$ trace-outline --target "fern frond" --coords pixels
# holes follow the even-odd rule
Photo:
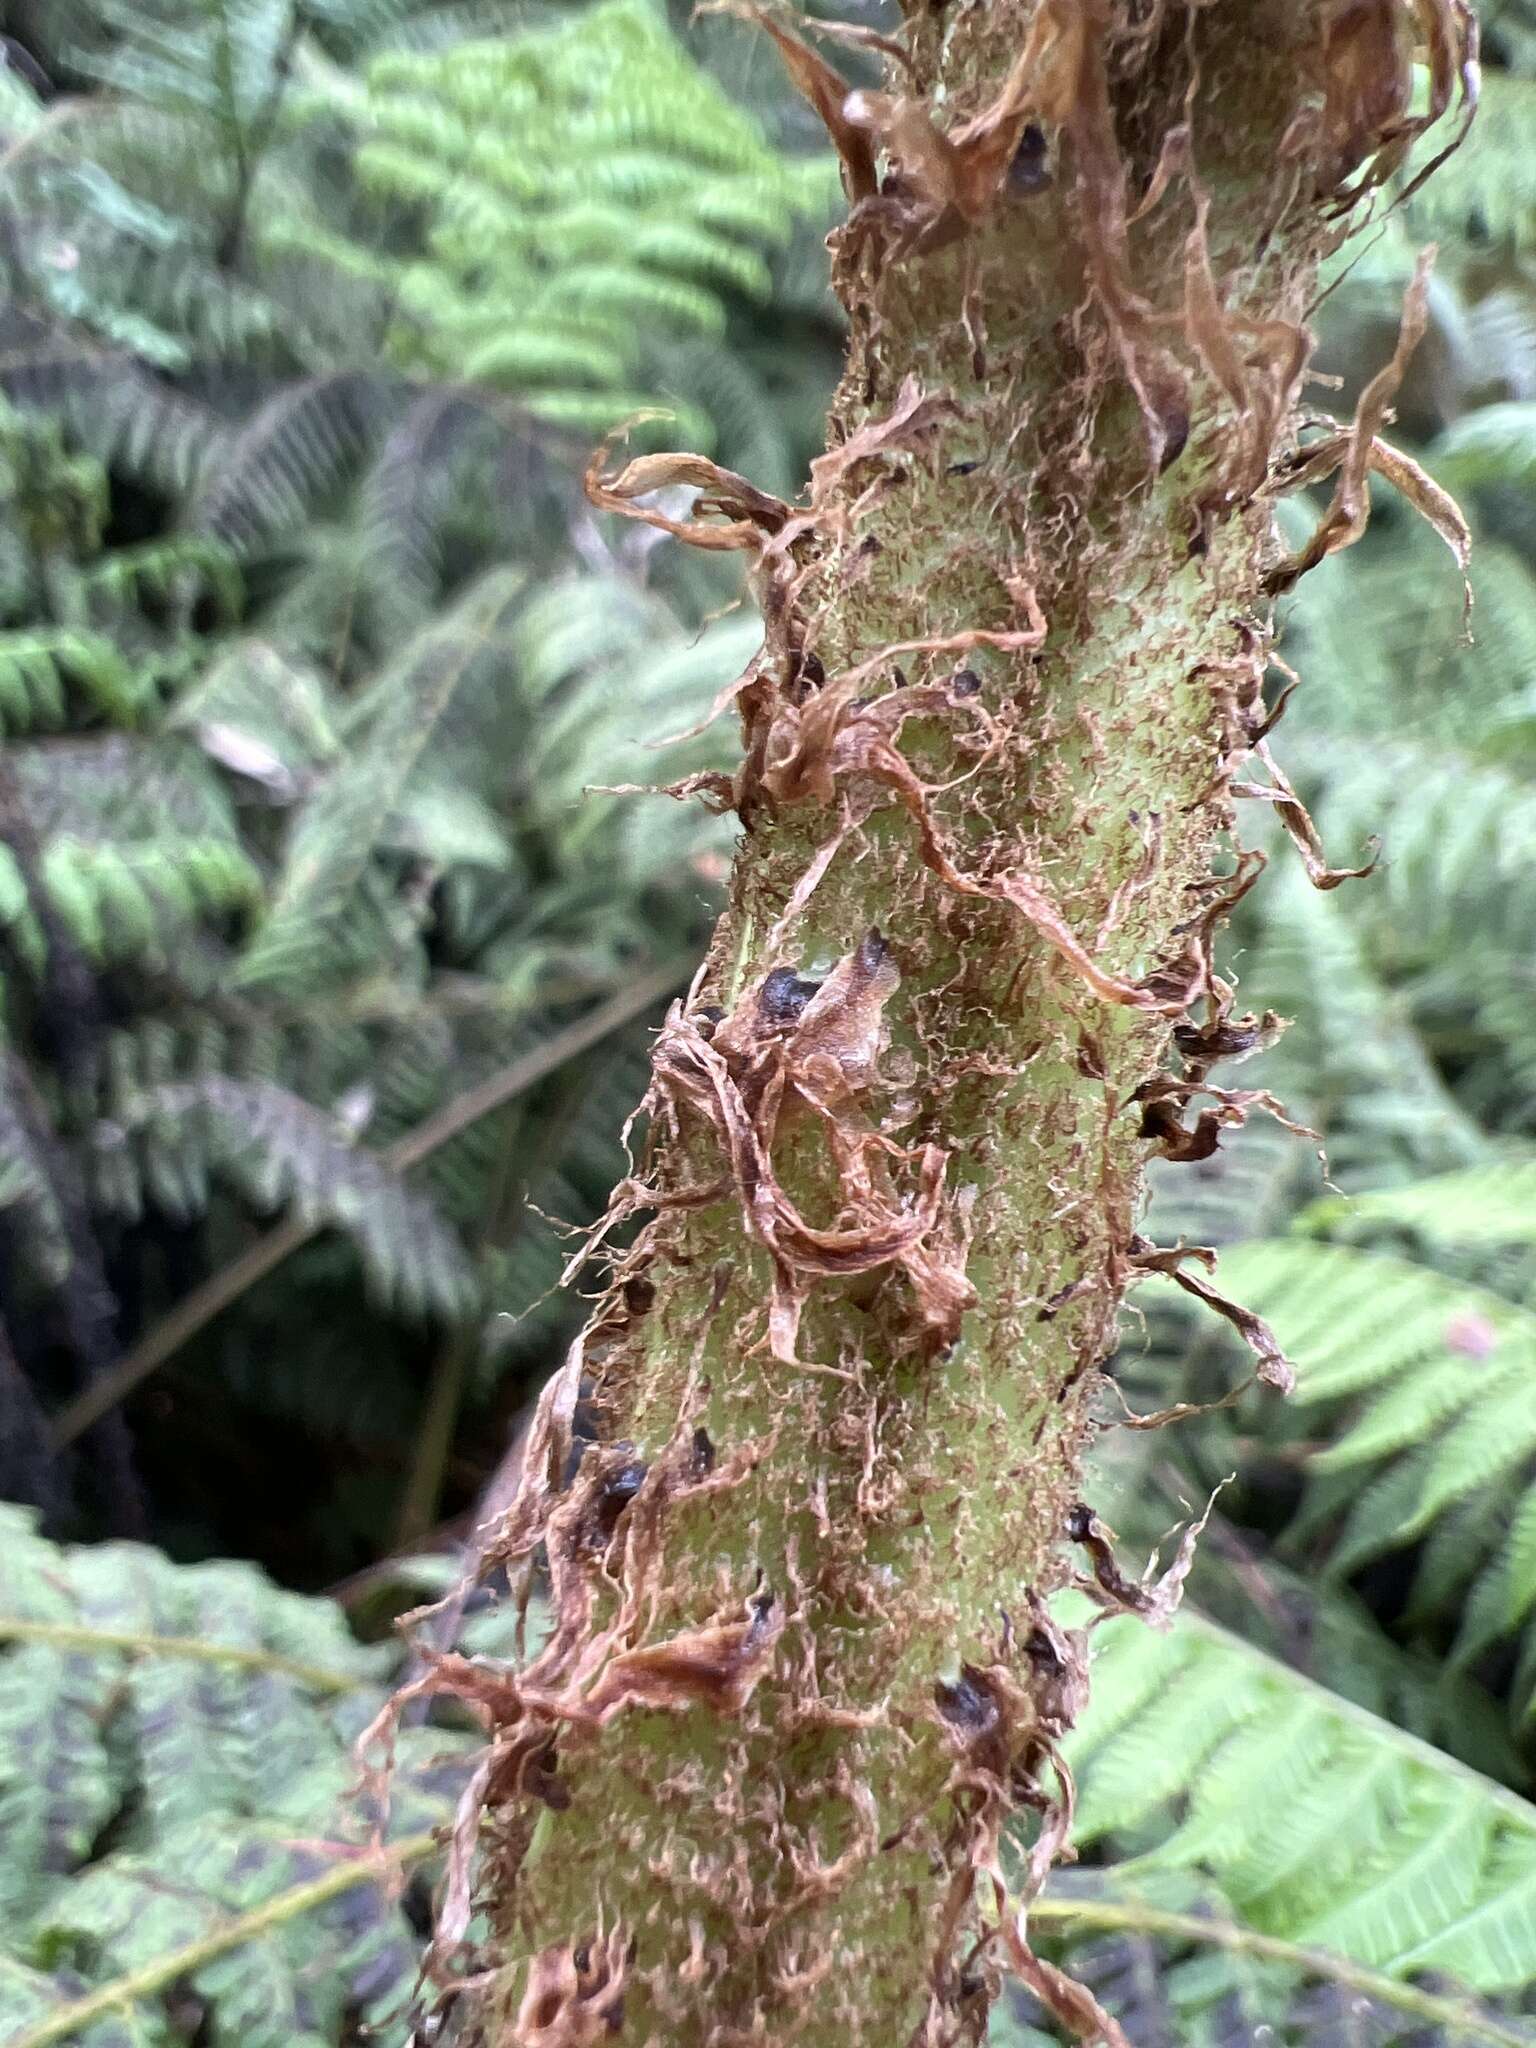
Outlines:
[[[125,659],[107,636],[89,631],[59,628],[0,633],[0,728],[15,734],[37,730],[60,730],[66,723],[70,691],[81,692],[89,706],[114,724],[132,726],[147,703],[149,677]]]
[[[26,1098],[15,1067],[16,1053],[0,1047],[0,1217],[27,1267],[48,1286],[57,1285],[69,1273],[71,1249],[67,1222],[52,1173],[25,1106]]]
[[[134,1214],[146,1190],[175,1216],[199,1215],[208,1207],[208,1174],[225,1174],[262,1213],[291,1204],[306,1223],[328,1223],[353,1239],[380,1295],[417,1314],[430,1312],[456,1320],[473,1309],[479,1289],[461,1240],[442,1221],[429,1201],[414,1193],[377,1156],[343,1142],[334,1119],[275,1083],[235,1083],[215,1074],[200,1081],[161,1086],[117,1103],[113,1124],[99,1128],[95,1142],[102,1167],[101,1194]]]
[[[367,861],[454,696],[477,666],[490,659],[523,579],[519,571],[508,571],[483,578],[453,609],[431,623],[375,681],[359,716],[368,722],[348,757],[321,783],[299,813],[266,919],[241,965],[241,981],[247,988],[294,986],[331,961],[339,920],[346,916]]]
[[[187,393],[162,382],[131,357],[86,344],[78,334],[30,317],[13,305],[0,313],[0,389],[11,403],[37,423],[46,420],[64,425],[72,445],[102,465],[176,495],[189,489],[222,446],[228,430],[219,415]]]
[[[38,1634],[0,1647],[0,1805],[5,1821],[0,1887],[6,1906],[0,1970],[12,2040],[109,2042],[99,2022],[125,2012],[131,2040],[182,2041],[168,2002],[177,1981],[193,1986],[211,2042],[281,2048],[336,2040],[345,2011],[379,2020],[409,1990],[417,1944],[401,1908],[380,1885],[378,1867],[359,1855],[350,1741],[382,1699],[387,1678],[378,1654],[355,1643],[334,1606],[279,1591],[249,1565],[174,1566],[155,1552],[124,1544],[64,1552],[43,1541],[19,1510],[0,1506],[0,1620],[37,1621]],[[431,1755],[464,1747],[450,1731],[407,1730],[403,1809],[388,1821],[402,1859],[423,1855],[458,1774],[430,1768]],[[144,1651],[144,1636],[201,1651],[220,1644],[249,1655],[227,1661]],[[338,1698],[317,1691],[294,1665],[302,1657],[349,1686]],[[343,1925],[325,1907],[344,1892],[355,1892]],[[92,1641],[99,1623],[128,1638],[127,1646]]]
[[[1294,1238],[1235,1246],[1224,1255],[1224,1277],[1243,1300],[1268,1316],[1298,1368],[1297,1400],[1305,1409],[1327,1404],[1332,1438],[1308,1459],[1308,1491],[1288,1538],[1293,1550],[1328,1531],[1328,1571],[1341,1578],[1382,1555],[1428,1539],[1414,1590],[1411,1618],[1421,1629],[1440,1616],[1463,1621],[1459,1654],[1463,1661],[1522,1626],[1529,1611],[1527,1549],[1504,1531],[1528,1532],[1536,1488],[1536,1409],[1529,1392],[1536,1361],[1536,1315],[1516,1301],[1426,1265],[1351,1245]],[[1376,1222],[1395,1216],[1391,1192],[1361,1205]],[[1409,1189],[1403,1197],[1403,1216],[1423,1214],[1427,1198]],[[1480,1175],[1444,1177],[1476,1193]],[[1337,1216],[1337,1204],[1313,1212],[1321,1222]],[[1517,1716],[1523,1709],[1523,1690],[1511,1702]]]
[[[370,557],[394,616],[414,626],[452,585],[454,542],[467,505],[488,530],[495,531],[494,501],[500,499],[508,516],[508,539],[521,542],[518,553],[537,554],[534,530],[541,512],[553,523],[560,517],[548,459],[527,433],[497,418],[478,395],[451,385],[413,390],[386,433],[359,490],[360,521]]]
[[[1465,1362],[1468,1393],[1475,1393],[1486,1376],[1479,1368],[1489,1355],[1512,1362],[1536,1342],[1536,1316],[1499,1297],[1408,1261],[1340,1244],[1320,1244],[1300,1238],[1234,1246],[1224,1257],[1223,1270],[1235,1288],[1284,1320],[1283,1342],[1298,1358],[1297,1396],[1304,1402],[1331,1400],[1377,1387],[1426,1362]],[[1464,1334],[1464,1325],[1475,1322],[1475,1332]]]
[[[167,730],[193,733],[209,758],[232,773],[263,786],[278,800],[290,800],[307,788],[315,773],[333,762],[341,747],[334,691],[319,668],[287,654],[264,639],[241,639],[228,646],[178,698],[165,725]]]
[[[1469,1244],[1536,1242],[1536,1160],[1516,1155],[1491,1164],[1437,1176],[1397,1188],[1364,1192],[1344,1204],[1328,1204],[1313,1212],[1318,1227],[1345,1222],[1361,1226],[1383,1223],[1403,1228],[1433,1242]]]
[[[386,404],[382,380],[365,372],[340,372],[291,384],[260,408],[231,444],[190,510],[191,525],[242,556],[270,546],[324,509],[358,472],[378,433]]]
[[[1536,481],[1536,403],[1515,401],[1484,406],[1465,415],[1446,430],[1434,447],[1435,474],[1454,490],[1463,490],[1493,483],[1518,486]]]
[[[354,172],[371,215],[418,231],[420,254],[400,268],[390,350],[399,364],[518,390],[541,418],[586,432],[622,416],[647,339],[724,332],[727,295],[763,298],[771,286],[764,253],[822,196],[815,182],[771,150],[759,129],[685,56],[660,18],[633,0],[609,0],[573,19],[480,41],[451,42],[439,50],[380,54],[367,69],[365,95],[331,72],[316,75],[296,118],[344,123],[357,138]],[[332,226],[289,218],[269,247],[304,260],[352,269],[346,238]]]
[[[1326,1139],[1331,1177],[1342,1187],[1369,1186],[1473,1162],[1484,1152],[1488,1140],[1441,1075],[1412,1013],[1372,961],[1359,921],[1340,892],[1319,895],[1294,868],[1273,875],[1261,928],[1240,959],[1244,998],[1292,1019],[1290,1027],[1262,1064],[1262,1079],[1283,1097],[1295,1094]]]
[[[186,534],[111,550],[79,570],[78,583],[88,604],[94,601],[131,605],[153,599],[171,604],[188,613],[200,597],[214,601],[223,617],[234,618],[241,604],[242,585],[238,564],[227,546],[216,538]]]
[[[203,921],[245,916],[261,901],[261,878],[247,853],[224,837],[177,837],[167,833],[147,842],[95,843],[60,834],[52,839],[42,856],[41,875],[49,899],[70,935],[90,958],[103,963],[166,962],[175,943]]]
[[[1536,170],[1532,166],[1528,144],[1536,101],[1536,87],[1530,80],[1495,71],[1486,76],[1476,121],[1467,140],[1409,202],[1409,223],[1419,234],[1446,234],[1462,241],[1505,242],[1527,248],[1536,232]]]
[[[1028,1912],[1035,1946],[1052,1941],[1073,1977],[1088,1987],[1137,2042],[1191,2043],[1191,2048],[1228,2048],[1236,2042],[1280,2048],[1367,2048],[1529,2048],[1532,2036],[1524,2021],[1472,1999],[1406,1984],[1334,1954],[1245,1927],[1212,1884],[1158,1869],[1142,1874],[1067,1873]],[[1028,1994],[1018,1984],[1007,1984],[989,2030],[989,2048],[1045,2048],[1057,2038]]]
[[[1331,1695],[1188,1612],[1153,1652],[1134,1629],[1112,1628],[1095,1663],[1093,1702],[1066,1747],[1082,1788],[1077,1837],[1084,1843],[1124,1842],[1135,1851],[1134,1871],[1186,1867],[1208,1873],[1245,1924],[1290,1941],[1335,1951],[1396,1979],[1432,1970],[1479,1994],[1519,1993],[1528,1983],[1536,1884],[1536,1809],[1412,1737]]]

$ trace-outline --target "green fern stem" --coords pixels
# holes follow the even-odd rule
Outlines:
[[[1270,527],[1252,492],[1290,431],[1287,373],[1259,446],[1260,383],[1237,405],[1209,372],[1216,329],[1249,361],[1301,319],[1326,225],[1304,196],[1337,174],[1298,142],[1321,63],[1318,9],[1262,0],[1190,12],[1187,38],[1137,39],[1135,7],[998,0],[984,9],[911,15],[916,94],[947,128],[993,104],[1033,28],[1052,186],[993,206],[981,227],[932,220],[928,252],[862,237],[874,200],[842,235],[834,269],[853,335],[808,535],[769,590],[767,656],[745,696],[744,840],[695,1006],[664,1049],[647,1179],[656,1210],[585,1341],[603,1439],[562,1493],[563,1457],[526,1483],[564,1586],[534,1693],[500,1695],[512,1742],[526,1713],[558,1742],[559,1810],[534,1822],[508,1766],[483,1880],[501,1962],[484,2017],[495,2048],[591,2030],[622,2000],[624,2036],[687,2047],[890,2048],[974,2039],[989,1995],[984,1868],[1013,1783],[1048,1803],[1055,1786],[1037,1737],[1058,1723],[1071,1654],[1044,1632],[1039,1603],[1068,1572],[1062,1547],[1100,1363],[1112,1352],[1147,1150],[1136,1093],[1163,1064],[1201,910],[1219,911],[1214,852],[1227,823],[1234,687],[1250,679]],[[783,1194],[827,1237],[917,1212],[920,1158],[944,1168],[922,1253],[808,1281],[794,1345],[782,1329],[796,1253],[768,1254],[764,1168],[739,1149],[749,1051],[773,1068],[772,969],[816,979],[841,960],[844,988],[881,976],[890,1045],[871,1075],[875,1012],[827,999],[824,1056],[853,1081],[764,1142]],[[1192,119],[1214,283],[1204,287],[1187,185],[1123,237],[1116,215],[1151,185],[1165,136]],[[880,751],[847,699],[880,700],[926,689]],[[955,1337],[939,1296],[961,1270],[973,1296]],[[841,694],[847,711],[815,751],[816,706]]]
[[[1446,1997],[1362,1967],[1328,1951],[1295,1944],[1232,1922],[1148,1906],[1134,1900],[1057,1898],[1045,1897],[1028,1908],[1031,1924],[1074,1932],[1121,1932],[1207,1947],[1282,1965],[1308,1977],[1337,1984],[1411,2016],[1427,2025],[1446,2029],[1450,2039],[1486,2041],[1498,2048],[1530,2048],[1530,2032],[1503,2022],[1465,2001]]]
[[[387,1882],[430,1857],[440,1844],[434,1830],[401,1839],[375,1854],[360,1853],[320,1877],[284,1891],[255,1909],[232,1918],[206,1936],[161,1955],[139,1969],[124,1974],[90,1993],[62,2004],[44,2020],[8,2041],[7,2048],[48,2048],[48,2044],[69,2041],[94,2022],[126,2012],[221,1957],[365,1884]]]
[[[99,1655],[174,1658],[287,1677],[321,1694],[338,1694],[357,1690],[368,1681],[358,1676],[317,1666],[267,1650],[139,1631],[120,1631],[0,1616],[0,1640],[45,1645],[58,1649]]]

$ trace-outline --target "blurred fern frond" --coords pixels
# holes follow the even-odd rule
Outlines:
[[[59,1551],[17,1509],[0,1505],[0,1994],[5,2039],[21,2039],[90,1991],[188,1949],[188,1965],[74,2038],[98,2045],[129,2040],[173,2048],[194,2038],[245,2048],[335,2042],[344,2027],[383,2023],[411,1992],[419,1946],[406,1903],[373,1871],[333,1905],[284,1913],[285,1894],[359,1862],[374,1818],[398,1841],[444,1820],[461,1773],[465,1736],[449,1729],[408,1728],[389,1815],[375,1815],[355,1799],[352,1740],[385,1697],[393,1659],[357,1643],[334,1605],[281,1592],[252,1567],[228,1562],[178,1568],[154,1551],[127,1544]],[[197,1947],[235,1916],[270,1907],[242,1943],[195,1960]]]
[[[732,618],[698,633],[617,554],[535,585],[528,567],[486,560],[502,529],[476,516],[470,473],[507,459],[509,427],[473,398],[352,376],[308,380],[281,407],[265,400],[188,497],[186,523],[164,538],[107,545],[108,474],[35,409],[0,415],[17,489],[8,511],[16,630],[0,629],[17,729],[0,797],[0,921],[7,1023],[58,1147],[79,1177],[96,1268],[129,1274],[140,1324],[175,1307],[176,1275],[227,1262],[276,1206],[333,1228],[296,1259],[286,1285],[305,1308],[291,1342],[249,1345],[228,1310],[217,1349],[224,1386],[260,1411],[366,1443],[409,1428],[409,1349],[330,1329],[328,1302],[366,1276],[374,1317],[423,1312],[473,1333],[495,1311],[475,1397],[481,1401],[573,1312],[547,1306],[525,1331],[515,1319],[544,1296],[561,1262],[552,1226],[525,1224],[522,1201],[574,1222],[597,1209],[619,1164],[612,1137],[642,1083],[632,1059],[613,1066],[630,1100],[592,1082],[568,1099],[563,1080],[456,1137],[405,1191],[376,1158],[394,1140],[688,940],[719,865],[722,829],[680,805],[590,794],[588,788],[711,763],[713,739],[656,758],[644,742],[689,724],[751,652],[755,629]],[[47,1394],[77,1391],[51,1317],[11,1323],[22,1371]],[[48,1217],[21,1141],[0,1144],[15,1256]],[[21,1263],[18,1309],[63,1288],[69,1232]],[[57,1016],[68,1017],[66,1059],[48,1043]]]
[[[1283,1539],[1288,1552],[1340,1582],[1394,1552],[1414,1567],[1399,1628],[1412,1640],[1450,1650],[1449,1669],[1467,1669],[1500,1641],[1511,1645],[1515,1663],[1508,1685],[1513,1728],[1520,1733],[1536,1690],[1531,1622],[1536,1603],[1536,1409],[1529,1396],[1536,1355],[1531,1280],[1536,1271],[1532,1218],[1519,1190],[1529,1170],[1484,1167],[1316,1207],[1316,1228],[1339,1225],[1355,1236],[1391,1226],[1421,1234],[1421,1256],[1302,1235],[1237,1244],[1223,1255],[1224,1280],[1272,1324],[1299,1371],[1293,1420],[1275,1437],[1303,1442],[1306,1489]],[[1437,1249],[1472,1247],[1479,1257],[1430,1263]],[[1493,1192],[1506,1184],[1512,1189],[1502,1212]]]
[[[1033,1919],[1035,1941],[1064,1942],[1063,1956],[1141,2042],[1354,2041],[1349,2016],[1371,2042],[1527,2041],[1531,2035],[1514,2002],[1528,1989],[1531,1915],[1536,1895],[1536,1808],[1187,1611],[1169,1636],[1119,1623],[1098,1640],[1092,1703],[1066,1748],[1080,1787],[1076,1836],[1096,1867],[1051,1889]],[[1040,2041],[1023,1997],[1008,2001],[993,2026],[993,2044]],[[1095,1936],[1104,1926],[1124,1930],[1115,1944]]]
[[[510,37],[457,40],[438,50],[380,53],[356,81],[328,68],[311,78],[293,116],[355,135],[357,200],[375,249],[381,234],[400,244],[385,314],[385,350],[405,367],[517,391],[537,416],[582,436],[602,431],[651,397],[637,381],[645,343],[725,334],[728,297],[766,298],[772,281],[764,253],[782,240],[795,215],[818,208],[831,186],[822,158],[798,166],[771,149],[759,127],[684,57],[659,15],[635,0],[610,0],[580,15]],[[267,249],[365,283],[383,283],[381,262],[333,227],[289,215],[267,231]],[[713,440],[709,415],[680,391],[676,432],[688,441]]]

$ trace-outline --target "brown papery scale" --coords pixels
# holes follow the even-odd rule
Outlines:
[[[1012,1970],[1080,2037],[1120,2038],[1090,1995],[1034,1956],[998,1858],[1003,1829],[1016,1829],[1028,1891],[1068,1839],[1071,1787],[1057,1748],[1085,1693],[1086,1641],[1051,1619],[1050,1593],[1079,1582],[1112,1627],[1168,1626],[1194,1554],[1192,1528],[1159,1578],[1116,1560],[1080,1489],[1126,1288],[1161,1273],[1229,1319],[1277,1389],[1289,1371],[1263,1324],[1220,1293],[1202,1247],[1157,1248],[1136,1231],[1147,1154],[1199,1157],[1264,1097],[1209,1085],[1209,1066],[1263,1044],[1279,1021],[1240,1013],[1212,963],[1214,936],[1263,863],[1237,851],[1236,793],[1273,808],[1320,887],[1342,882],[1267,744],[1270,601],[1362,527],[1373,470],[1401,484],[1460,552],[1456,518],[1382,437],[1423,310],[1424,275],[1409,294],[1401,343],[1348,420],[1297,431],[1318,265],[1361,200],[1456,137],[1475,85],[1473,26],[1457,0],[911,0],[880,90],[856,93],[809,33],[738,0],[771,39],[841,155],[849,213],[831,239],[833,283],[849,315],[848,365],[804,494],[788,504],[695,455],[596,458],[592,497],[694,545],[742,551],[766,627],[763,651],[718,694],[742,726],[738,772],[684,790],[739,809],[746,826],[705,970],[659,1035],[643,1145],[609,1220],[636,1227],[585,1336],[544,1397],[486,1568],[546,1566],[550,1633],[524,1670],[444,1657],[414,1690],[458,1693],[482,1719],[490,1750],[456,1824],[437,1969],[479,1969],[470,2037],[495,2047],[942,2048],[978,2040],[1003,1973]],[[1314,541],[1286,557],[1274,539],[1274,492],[1328,478],[1334,491]],[[584,1378],[604,1428],[562,1493]],[[655,493],[682,484],[699,494],[687,518],[658,511]],[[462,1946],[477,1903],[492,1934],[478,1957]],[[561,1811],[546,1803],[556,1740]]]

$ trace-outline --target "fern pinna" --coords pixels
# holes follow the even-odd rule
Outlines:
[[[640,766],[635,709],[607,679],[643,645],[655,682],[649,714],[681,728],[696,719],[719,661],[740,659],[741,627],[723,622],[692,648],[681,621],[621,569],[537,592],[522,569],[471,572],[455,602],[427,603],[390,655],[329,670],[293,628],[271,639],[247,596],[270,526],[144,547],[104,547],[83,497],[79,539],[43,548],[23,525],[25,605],[43,588],[78,626],[30,631],[14,655],[16,740],[8,762],[0,902],[9,953],[10,1025],[20,1057],[35,1047],[33,1091],[110,1262],[138,1262],[161,1231],[202,1230],[211,1260],[239,1250],[241,1210],[256,1218],[287,1206],[353,1241],[376,1298],[451,1324],[536,1302],[559,1270],[560,1241],[540,1223],[531,1265],[526,1214],[514,1205],[504,1221],[524,1291],[508,1300],[497,1242],[468,1240],[513,1125],[514,1108],[432,1150],[416,1191],[380,1156],[459,1092],[473,1088],[684,938],[708,834],[680,810],[650,820],[633,802],[586,807],[582,789]],[[556,1212],[594,1202],[613,1155],[575,1129],[524,1188]],[[297,1357],[258,1392],[269,1408],[347,1427],[347,1385]],[[45,455],[105,487],[90,459],[62,455],[52,425],[15,412],[12,439],[33,465]],[[67,1291],[65,1238],[41,1246],[27,1238],[24,1290]],[[37,1038],[58,978],[71,979],[69,1042],[50,1051]],[[569,633],[571,589],[605,600],[601,638],[583,647]],[[106,697],[88,653],[99,635],[134,686]],[[69,1359],[22,1361],[46,1392],[72,1393]],[[407,1422],[397,1390],[356,1413],[364,1428]],[[520,759],[503,758],[494,739],[508,715],[528,721]],[[49,1182],[35,1149],[14,1162],[17,1186]],[[16,1469],[8,1483],[34,1498],[39,1475]],[[321,1251],[315,1277],[337,1273],[334,1253]],[[289,473],[304,477],[302,438]]]
[[[393,1895],[390,1877],[422,1861],[465,1773],[466,1734],[441,1728],[403,1730],[402,1764],[387,1818],[358,1801],[351,1743],[386,1694],[391,1656],[359,1645],[335,1607],[282,1592],[245,1564],[175,1567],[155,1551],[128,1544],[57,1551],[14,1508],[0,1508],[0,2028],[5,2043],[79,2042],[86,2048],[174,2048],[194,2037],[230,2048],[316,2048],[359,2026],[388,2027],[410,1995],[419,1947],[407,1901]],[[369,1828],[383,1821],[385,1855],[369,1858]],[[91,2002],[93,1991],[126,1977],[120,1993]]]
[[[1536,1807],[1192,1615],[1168,1635],[1115,1623],[1094,1665],[1094,1698],[1068,1749],[1081,1786],[1075,1831],[1088,1867],[1068,1878],[1031,1913],[1032,1925],[1062,1942],[1074,1972],[1094,1986],[1138,2043],[1392,2043],[1528,2043],[1536,2034],[1523,2006],[1531,1985],[1532,1917],[1536,1907]],[[995,2043],[1039,2042],[1027,1998],[1019,1994],[993,2029]]]
[[[30,1110],[72,1200],[7,1204],[5,1227],[19,1281],[8,1355],[28,1424],[7,1452],[7,1489],[58,1506],[39,1400],[69,1439],[169,1356],[188,1424],[208,1373],[273,1423],[300,1418],[364,1464],[354,1508],[339,1520],[318,1459],[315,1528],[340,1568],[389,1528],[392,1493],[436,1498],[443,1476],[397,1469],[431,1361],[467,1333],[470,1406],[481,1413],[570,1312],[544,1303],[564,1256],[557,1223],[590,1215],[620,1163],[613,1138],[639,1070],[606,1047],[528,1085],[396,1170],[391,1151],[549,1044],[685,951],[715,871],[717,835],[685,811],[585,801],[585,788],[703,765],[713,741],[653,762],[639,742],[692,724],[751,633],[733,618],[693,636],[698,614],[730,594],[717,575],[660,583],[649,555],[577,533],[579,447],[553,422],[623,413],[674,346],[698,430],[789,475],[792,445],[731,326],[773,283],[767,260],[828,188],[823,161],[784,157],[644,8],[614,6],[531,31],[505,5],[465,17],[431,6],[87,0],[21,13],[31,59],[7,71],[0,201],[15,254],[1,308],[8,514],[0,540],[0,716],[12,738],[0,859],[8,1022]],[[527,342],[516,362],[485,363],[453,270],[470,196],[498,208],[499,271],[473,284],[484,331]],[[127,1529],[140,1509],[123,1444],[94,1481],[111,1413],[92,1437],[81,1505]],[[101,1275],[91,1361],[70,1338],[66,1209]],[[534,89],[546,109],[516,163],[488,146]],[[66,980],[79,1021],[63,1058],[41,1025]],[[48,1188],[40,1150],[17,1139],[6,1186]],[[266,1272],[267,1244],[293,1262],[246,1304],[242,1275]],[[408,156],[431,191],[391,184],[416,121]],[[612,190],[576,169],[601,143]]]

